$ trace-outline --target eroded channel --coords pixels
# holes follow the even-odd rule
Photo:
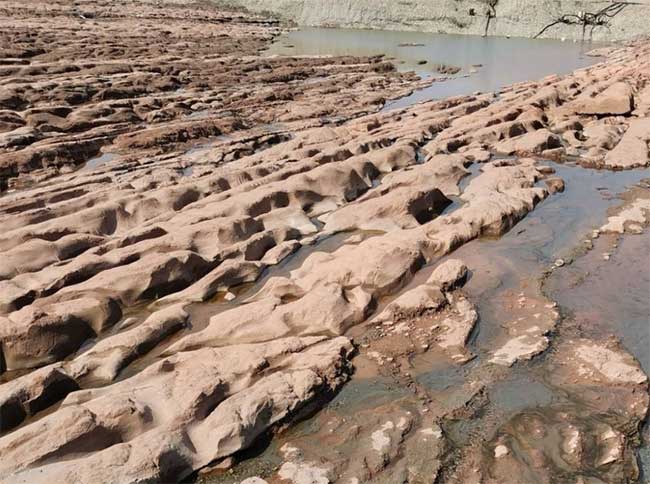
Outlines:
[[[358,369],[352,379],[324,409],[241,456],[245,460],[226,471],[214,470],[198,477],[198,482],[239,483],[259,476],[271,483],[282,477],[327,483],[333,469],[355,470],[362,480],[389,483],[405,477],[424,476],[440,470],[440,482],[465,482],[474,475],[471,466],[477,466],[483,475],[508,468],[526,482],[569,482],[588,474],[605,482],[622,482],[635,478],[637,465],[634,453],[612,465],[606,454],[618,452],[608,438],[627,426],[625,418],[600,410],[555,375],[567,339],[585,336],[596,339],[617,338],[647,369],[648,308],[647,279],[648,230],[639,235],[593,235],[607,220],[608,213],[625,202],[618,195],[648,187],[643,180],[650,176],[648,168],[615,173],[544,161],[566,182],[564,191],[551,196],[500,239],[476,239],[453,252],[448,258],[462,259],[473,272],[462,290],[477,306],[480,319],[467,344],[474,356],[461,365],[428,353],[424,347],[408,350],[408,368],[401,364],[387,371],[394,359],[386,356],[378,369],[368,364],[367,353],[352,360]],[[552,311],[557,317],[540,337],[547,340],[547,345],[511,365],[495,365],[491,359],[509,336],[511,320],[527,326],[544,319],[542,313]],[[419,286],[430,277],[435,266],[422,268],[402,293]],[[350,333],[364,348],[374,325],[367,325]],[[647,442],[639,450],[639,477],[647,474]],[[628,428],[631,446],[639,446],[639,434]],[[479,172],[478,163],[463,186]],[[613,254],[606,261],[602,254]]]

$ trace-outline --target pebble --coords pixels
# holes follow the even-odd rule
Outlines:
[[[565,261],[562,259],[558,259],[554,262],[554,266],[559,268],[565,265]]]
[[[496,458],[499,458],[509,454],[509,448],[504,445],[500,444],[495,447],[494,454]]]
[[[643,233],[643,226],[639,224],[635,223],[633,224],[629,224],[627,230],[629,232],[633,234],[639,234]]]

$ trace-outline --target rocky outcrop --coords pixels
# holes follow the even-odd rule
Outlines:
[[[580,96],[572,103],[577,114],[590,115],[610,116],[615,115],[627,115],[634,110],[634,93],[630,85],[624,82],[618,82],[609,86],[603,91],[599,93],[587,93]]]
[[[624,169],[642,166],[646,166],[650,157],[650,118],[642,118],[631,121],[627,130],[613,150],[608,153],[605,158],[605,163],[608,167]]]
[[[47,482],[52,481],[105,482],[116,480],[131,482],[144,480],[177,481],[210,462],[249,446],[258,435],[270,426],[289,417],[305,405],[335,390],[346,379],[345,358],[352,348],[346,337],[323,342],[319,338],[282,340],[257,346],[231,347],[225,350],[207,349],[185,353],[160,361],[135,377],[105,389],[81,391],[69,395],[56,413],[0,439],[4,459],[0,471],[7,482]],[[269,376],[257,376],[263,367]],[[276,364],[279,371],[270,371]]]
[[[421,85],[379,58],[266,58],[256,53],[276,33],[276,26],[260,18],[193,7],[142,4],[142,9],[124,7],[122,18],[97,1],[74,13],[66,3],[11,5],[13,27],[3,48],[4,132],[8,134],[1,156],[15,172],[0,200],[0,373],[0,479],[4,482],[131,482],[180,480],[207,466],[223,468],[257,440],[308,414],[336,394],[355,368],[402,382],[419,401],[377,406],[385,413],[359,412],[357,429],[335,421],[346,433],[329,437],[352,449],[350,461],[331,464],[342,453],[325,449],[323,461],[308,452],[301,456],[289,451],[276,472],[283,479],[385,476],[386,483],[437,475],[449,450],[441,419],[469,422],[486,402],[488,386],[549,347],[559,314],[553,307],[498,323],[498,331],[467,381],[451,385],[451,397],[435,401],[422,392],[411,369],[414,354],[423,354],[453,378],[464,373],[476,353],[469,343],[480,316],[464,283],[473,281],[465,264],[449,254],[473,240],[502,237],[559,188],[561,180],[543,160],[569,157],[578,164],[608,168],[608,155],[641,139],[648,106],[648,45],[641,43],[613,51],[610,61],[565,77],[555,76],[506,88],[498,94],[476,94],[378,112],[384,101]],[[619,385],[637,409],[621,417],[629,427],[639,423],[644,406],[641,375],[619,348],[590,352],[592,343],[581,340],[561,353],[557,384],[565,387],[583,363],[602,392]],[[30,26],[69,23],[73,21],[122,39],[125,51],[104,39],[89,61],[79,62],[79,44],[45,46]],[[597,428],[603,461],[621,463],[620,424]],[[560,423],[552,442],[567,441],[565,453],[574,458],[571,436],[584,431],[579,422]],[[84,139],[107,136],[105,129],[116,135],[102,140],[108,159],[91,160]],[[613,225],[625,228],[646,212],[645,205],[632,205]],[[31,155],[46,160],[52,143],[59,158],[53,170],[30,163]],[[225,42],[192,50],[205,28]],[[129,34],[139,21],[157,28],[146,38]],[[68,125],[84,112],[102,125]],[[83,168],[64,156],[66,144],[87,163]],[[137,73],[120,61],[123,57],[141,59]],[[585,100],[606,107],[599,112],[578,109]],[[524,298],[520,305],[540,306],[544,301]],[[139,77],[143,67],[160,69],[151,76]],[[102,84],[102,95],[86,96]],[[612,375],[605,361],[617,362]],[[360,437],[367,445],[349,445]],[[33,126],[32,137],[21,126]]]
[[[172,3],[141,2],[135,7],[124,1],[113,5],[95,1],[84,5],[82,14],[77,6],[63,2],[33,3],[27,10],[12,1],[3,6],[3,23],[13,27],[0,32],[0,75],[3,79],[3,90],[0,96],[0,192],[12,187],[21,187],[84,166],[91,168],[107,164],[121,154],[131,156],[144,151],[162,152],[209,137],[217,138],[258,125],[266,127],[247,143],[259,146],[277,143],[287,136],[280,124],[308,120],[317,124],[378,109],[386,100],[411,92],[415,76],[396,73],[395,67],[380,57],[309,58],[279,59],[258,54],[281,31],[276,20],[237,13],[204,5],[196,10]],[[173,162],[166,170],[156,170],[157,181],[162,184],[185,167]],[[241,144],[225,161],[250,153],[251,148]],[[136,38],[129,33],[148,28],[149,38]],[[70,42],[68,27],[84,34]],[[112,49],[101,46],[118,41],[123,47]],[[320,99],[318,103],[309,102],[311,94]],[[106,219],[104,229],[109,229],[112,222]]]

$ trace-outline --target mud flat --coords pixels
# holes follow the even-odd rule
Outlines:
[[[201,4],[36,3],[2,5],[9,26],[2,56],[4,190],[0,199],[0,371],[0,479],[4,482],[174,482],[184,480],[245,483],[478,482],[625,482],[640,480],[638,456],[649,399],[645,362],[633,336],[645,330],[641,305],[633,319],[612,310],[617,325],[573,304],[569,293],[594,292],[580,283],[563,290],[565,271],[592,265],[589,258],[598,253],[603,263],[638,255],[629,237],[645,237],[648,222],[650,43],[641,42],[602,51],[605,61],[574,73],[509,86],[495,93],[460,96],[379,112],[386,102],[427,84],[378,56],[303,56],[270,58],[262,52],[280,32],[274,21]],[[598,246],[611,238],[621,251]],[[83,151],[87,139],[101,146]]]

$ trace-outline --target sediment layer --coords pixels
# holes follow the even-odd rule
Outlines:
[[[434,0],[412,1],[372,0],[212,0],[221,5],[236,5],[254,12],[266,12],[303,26],[362,28],[430,32],[437,33],[524,37],[531,38],[538,35],[548,38],[579,40],[588,39],[602,41],[629,40],[649,33],[644,20],[650,13],[650,5],[643,2],[613,2],[609,0],[537,0],[499,0],[491,2],[483,0]],[[599,17],[600,21],[585,25],[584,30],[582,20],[586,14],[595,14],[607,8],[614,9],[608,15]],[[628,3],[620,8],[613,3]],[[563,24],[559,19],[568,19]]]

